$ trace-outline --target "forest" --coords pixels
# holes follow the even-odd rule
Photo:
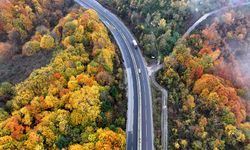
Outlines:
[[[0,0],[0,150],[13,149],[38,150],[49,149],[53,150],[64,149],[72,150],[107,149],[124,150],[126,146],[126,118],[127,102],[124,70],[119,51],[108,31],[94,10],[86,10],[75,4],[73,0]],[[157,82],[168,91],[167,105],[168,127],[168,149],[197,150],[250,150],[250,58],[250,11],[248,6],[232,9],[226,9],[209,17],[183,40],[182,36],[193,23],[208,12],[247,1],[248,0],[97,0],[121,18],[136,36],[146,60],[149,65],[156,64],[157,57],[163,68],[156,74]],[[154,117],[154,142],[155,149],[162,149],[161,112],[161,93],[152,87]]]
[[[97,0],[99,1],[110,9],[117,13],[131,28],[134,33],[138,39],[143,52],[145,56],[148,61],[152,58],[160,57],[162,58],[167,55],[171,53],[174,46],[177,41],[190,25],[195,21],[203,14],[211,10],[224,6],[229,5],[231,0],[206,0],[202,1],[196,0],[197,1],[189,0],[125,0]]]
[[[47,53],[51,53],[51,59],[47,60],[47,64],[32,70],[30,75],[20,82],[1,82],[0,87],[0,149],[25,149],[30,150],[39,149],[67,149],[71,150],[88,149],[125,149],[126,139],[125,132],[126,128],[126,115],[127,103],[126,99],[122,63],[116,45],[113,44],[106,28],[100,21],[96,12],[92,10],[85,10],[73,4],[72,0],[24,0],[20,1],[8,0],[0,0],[0,34],[1,39],[0,48],[0,57],[3,62],[14,59],[16,61],[20,59],[46,57]],[[18,70],[13,63],[9,69]],[[22,74],[17,74],[14,78],[18,78]],[[33,62],[28,62],[31,66]]]
[[[234,9],[226,11],[221,14],[212,17],[209,22],[203,24],[184,41],[178,41],[172,53],[168,56],[164,58],[164,69],[158,76],[158,81],[169,90],[169,97],[168,101],[169,107],[169,149],[233,149],[250,149],[250,119],[250,109],[249,64],[249,45],[250,35],[248,34],[250,30],[250,20],[249,9],[247,6],[240,9]]]
[[[52,56],[52,51],[39,51],[39,48],[34,49],[27,52],[27,49],[25,49],[24,44],[34,35],[37,30],[43,32],[54,27],[63,16],[65,16],[71,6],[73,5],[72,0],[58,0],[54,1],[48,0],[41,1],[35,0],[18,1],[12,0],[1,0],[0,3],[0,64],[1,62],[0,69],[0,82],[4,82],[7,81],[15,84],[22,81],[28,77],[32,70],[37,69],[48,64]],[[31,52],[35,54],[30,57],[22,57],[26,55],[30,55]],[[33,45],[38,45],[38,43],[33,43]]]

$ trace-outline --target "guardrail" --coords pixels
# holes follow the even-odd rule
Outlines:
[[[159,71],[161,68],[162,70],[163,65],[162,64],[157,66],[160,66],[158,67],[153,67],[157,69],[153,70],[151,76],[150,76],[154,86],[160,91],[161,91],[162,95],[162,103],[161,120],[161,145],[162,143],[163,150],[167,150],[168,142],[168,108],[167,103],[168,95],[168,91],[164,89],[161,85],[158,84],[155,78],[155,73]]]

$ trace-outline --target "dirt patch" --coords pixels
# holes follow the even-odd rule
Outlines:
[[[52,51],[41,51],[29,57],[24,56],[20,55],[17,55],[8,60],[4,61],[5,62],[0,63],[0,82],[9,82],[13,84],[19,83],[20,82],[26,79],[34,69],[37,69],[47,65],[50,61],[52,58]]]

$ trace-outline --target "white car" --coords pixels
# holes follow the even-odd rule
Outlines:
[[[139,67],[138,72],[140,75],[141,73],[141,69]]]
[[[135,39],[134,41],[133,39],[132,44],[135,49],[139,48],[138,47],[138,45]]]

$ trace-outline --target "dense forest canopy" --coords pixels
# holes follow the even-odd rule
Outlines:
[[[110,40],[108,31],[99,19],[97,13],[92,10],[84,10],[77,7],[69,8],[71,1],[55,0],[42,1],[36,0],[12,1],[5,0],[1,1],[0,26],[2,37],[3,47],[8,45],[15,46],[22,49],[22,54],[26,57],[31,57],[40,51],[53,51],[53,56],[51,62],[46,66],[33,71],[28,78],[14,86],[6,82],[0,84],[0,102],[4,102],[7,104],[0,108],[0,149],[60,149],[64,148],[72,150],[87,149],[125,149],[125,145],[126,141],[125,134],[126,115],[127,103],[124,90],[122,65],[115,45]]]
[[[249,120],[250,113],[249,80],[249,62],[250,16],[248,7],[244,7],[238,10],[229,10],[212,18],[210,24],[204,24],[200,27],[184,41],[179,41],[170,56],[165,57],[164,62],[164,70],[159,74],[158,78],[162,85],[168,89],[169,93],[169,139],[169,149],[250,149]]]
[[[232,0],[167,0],[106,0],[98,0],[102,3],[107,5],[111,9],[115,9],[120,15],[127,23],[132,25],[133,32],[136,34],[145,55],[150,58],[152,56],[159,56],[157,55],[164,56],[170,54],[176,42],[183,32],[185,32],[187,28],[203,14],[212,10],[225,6],[232,4]]]
[[[84,10],[75,5],[73,0],[0,0],[0,83],[0,126],[0,149],[67,149],[71,150],[92,149],[125,149],[126,139],[125,135],[127,103],[123,81],[124,73],[116,46],[112,43],[107,30],[94,10]],[[157,75],[158,82],[168,90],[168,149],[220,150],[227,149],[233,150],[250,149],[250,58],[250,14],[249,5],[238,9],[228,9],[210,17],[201,24],[185,39],[181,39],[181,35],[200,17],[206,13],[227,6],[235,5],[247,1],[243,0],[98,0],[103,4],[119,15],[135,34],[146,58],[151,61],[158,56],[163,64],[163,68]],[[162,132],[158,127],[155,131],[155,149],[161,149],[160,140]],[[153,106],[154,112],[158,111],[158,116],[162,110],[161,102],[156,95],[157,106]],[[1,82],[6,80],[11,82]]]

